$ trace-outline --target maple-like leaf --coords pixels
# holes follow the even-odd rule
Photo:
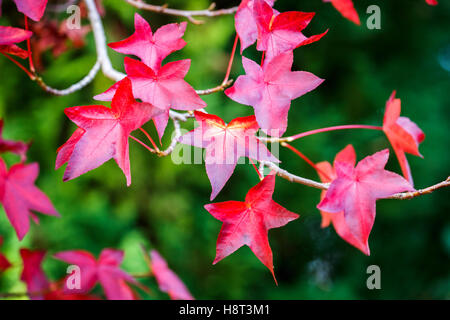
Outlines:
[[[363,159],[354,168],[354,164],[349,161],[340,162],[336,160],[334,167],[337,177],[332,182],[323,199],[317,206],[319,210],[331,213],[337,213],[344,212],[345,222],[352,234],[358,242],[358,247],[367,254],[369,254],[368,238],[374,223],[376,211],[376,200],[388,197],[398,192],[411,191],[415,191],[409,182],[399,175],[384,169],[389,157],[389,150],[385,149]]]
[[[0,26],[0,53],[15,55],[23,59],[28,57],[28,52],[20,48],[16,44],[28,39],[32,36],[32,32],[23,29],[5,26]]]
[[[133,97],[131,81],[127,78],[120,82],[112,101],[111,108],[100,106],[87,106],[73,107],[65,109],[65,114],[79,127],[65,144],[58,149],[58,155],[56,161],[56,169],[68,162],[63,180],[65,181],[73,179],[101,165],[113,157],[126,176],[127,185],[131,185],[131,180],[128,139],[132,131],[136,130],[152,118],[162,113],[164,111],[148,103],[138,103]]]
[[[81,250],[59,252],[53,256],[58,259],[63,261],[69,264],[76,265],[80,268],[81,279],[80,280],[80,289],[73,289],[65,288],[65,292],[72,293],[88,293],[99,281],[103,289],[108,300],[134,300],[135,296],[132,290],[126,283],[136,283],[136,281],[131,275],[120,269],[124,254],[121,250],[105,249],[101,252],[98,260],[89,252]]]
[[[401,100],[396,98],[395,99],[396,92],[394,91],[386,104],[386,108],[383,123],[383,129],[393,148],[398,159],[404,177],[413,185],[413,180],[409,164],[406,157],[405,152],[422,157],[418,149],[420,143],[425,139],[425,135],[419,127],[407,117],[400,117],[401,111]]]
[[[271,59],[281,54],[295,49],[301,46],[315,42],[321,39],[328,31],[328,30],[321,34],[312,36],[308,38],[302,32],[309,24],[316,13],[309,13],[293,11],[277,14],[269,4],[263,0],[254,0],[254,15],[257,23],[258,33],[257,50],[266,52],[266,59]]]
[[[1,253],[0,254],[0,273],[4,272],[12,266],[11,264],[5,256]],[[3,237],[0,236],[0,247],[2,246],[3,242]]]
[[[289,211],[272,200],[275,184],[275,175],[270,174],[255,186],[250,189],[245,198],[245,202],[231,201],[209,204],[205,205],[205,209],[214,217],[223,223],[218,237],[214,264],[231,254],[241,247],[247,245],[257,257],[271,272],[275,279],[273,263],[273,256],[268,239],[268,230],[284,226],[289,222],[296,219],[300,216]]]
[[[23,263],[23,268],[20,279],[27,284],[27,291],[31,299],[36,300],[42,300],[44,296],[50,289],[50,284],[42,268],[42,262],[46,254],[46,251],[37,250],[33,251],[28,249],[23,248],[19,250]]]
[[[127,78],[131,79],[134,97],[151,104],[166,111],[154,119],[155,125],[161,139],[162,138],[169,119],[169,112],[170,108],[180,110],[193,110],[206,107],[206,103],[199,97],[195,91],[184,79],[190,67],[190,59],[167,63],[157,71],[154,70],[142,62],[126,57],[124,61],[125,69],[127,73]],[[105,92],[93,98],[103,101],[110,101],[118,86],[122,80],[115,84]]]
[[[188,289],[178,276],[168,267],[167,263],[163,257],[155,250],[151,250],[150,254],[151,262],[150,266],[152,273],[155,277],[161,291],[168,294],[172,300],[195,300],[191,294]]]
[[[46,195],[34,185],[39,172],[39,167],[37,163],[25,164],[21,163],[13,165],[8,171],[5,163],[0,157],[0,200],[8,218],[15,230],[19,239],[21,241],[28,231],[30,226],[30,216],[36,223],[40,222],[38,218],[31,210],[39,212],[47,215],[56,216],[60,216]]]
[[[150,26],[146,20],[137,13],[135,15],[135,33],[128,38],[118,42],[108,44],[109,47],[120,53],[133,55],[138,57],[153,70],[158,70],[163,60],[172,52],[182,49],[187,44],[182,38],[186,29],[187,23],[183,22],[179,24],[176,23],[165,25],[160,28],[153,34]]]
[[[15,3],[19,12],[23,13],[31,19],[35,21],[39,21],[42,17],[44,13],[48,0],[13,0]]]
[[[241,46],[241,54],[248,47],[255,43],[257,39],[258,35],[258,31],[253,9],[254,4],[254,0],[242,0],[239,6],[235,15],[235,28],[240,40]],[[274,4],[274,0],[265,0],[266,3],[272,7]]]
[[[207,174],[212,186],[212,191],[210,199],[213,200],[222,189],[233,173],[240,157],[246,157],[262,161],[280,162],[268,150],[264,144],[259,141],[255,135],[259,128],[258,124],[254,116],[237,118],[226,124],[222,119],[217,116],[195,111],[195,117],[200,126],[183,136],[178,140],[182,143],[202,148],[206,148],[205,165]]]
[[[311,73],[302,71],[291,71],[293,60],[293,52],[289,52],[278,55],[270,61],[266,61],[262,67],[253,61],[243,57],[242,62],[247,75],[239,76],[233,86],[225,91],[226,95],[233,100],[242,104],[249,105],[253,107],[255,111],[256,119],[260,127],[266,134],[274,136],[282,136],[286,131],[288,120],[288,112],[290,107],[291,101],[313,90],[321,84],[324,80],[319,78]]]
[[[332,4],[341,15],[347,19],[358,25],[360,25],[361,24],[359,16],[355,8],[352,0],[322,0],[325,2],[331,2]]]
[[[322,228],[328,227],[332,223],[336,232],[341,238],[368,255],[369,253],[368,247],[352,234],[350,229],[345,222],[344,212],[342,211],[338,213],[331,213],[323,211],[320,211],[322,218]],[[336,172],[333,166],[328,162],[324,161],[316,164],[321,181],[325,183],[329,183],[337,178]],[[352,145],[349,145],[338,153],[335,158],[334,162],[341,162],[348,163],[354,166],[356,162],[356,155]],[[321,196],[321,200],[325,197],[326,191],[322,191]]]
[[[2,135],[4,122],[3,123],[3,119],[0,119],[0,153],[9,152],[15,153],[16,154],[20,156],[22,161],[26,161],[26,154],[29,147],[29,146],[30,145],[20,141],[15,141],[7,140],[3,139]]]

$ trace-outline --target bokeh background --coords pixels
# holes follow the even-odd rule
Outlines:
[[[74,126],[62,113],[65,107],[96,104],[92,97],[108,88],[113,83],[101,74],[85,89],[69,96],[57,97],[45,93],[23,73],[5,58],[0,58],[0,116],[5,119],[4,136],[9,139],[33,141],[28,160],[38,162],[42,171],[36,184],[48,194],[62,215],[60,219],[42,216],[40,226],[33,225],[30,232],[22,242],[18,241],[2,209],[0,213],[0,234],[6,239],[2,250],[15,266],[0,276],[0,292],[23,292],[26,286],[18,280],[21,269],[18,248],[23,247],[49,250],[44,267],[50,278],[55,280],[64,276],[66,266],[50,257],[59,250],[84,249],[97,254],[105,247],[121,248],[126,252],[124,267],[128,272],[139,273],[148,271],[140,250],[140,244],[157,249],[186,283],[197,299],[363,299],[450,298],[450,247],[449,190],[444,190],[408,201],[381,200],[377,204],[377,216],[370,238],[371,256],[367,257],[338,237],[332,228],[320,229],[320,213],[315,207],[319,200],[319,191],[278,178],[273,199],[290,210],[302,214],[300,219],[269,233],[279,285],[275,285],[269,272],[246,246],[214,267],[215,244],[221,224],[204,210],[203,205],[209,202],[210,188],[204,165],[175,165],[170,158],[157,158],[132,141],[130,150],[133,184],[127,189],[123,174],[112,160],[99,168],[70,182],[62,183],[63,169],[54,171],[56,150],[73,132]],[[360,28],[346,20],[328,3],[319,0],[307,1],[277,0],[275,7],[281,11],[296,10],[318,12],[305,33],[310,36],[329,28],[329,34],[319,42],[296,50],[294,70],[310,71],[326,80],[318,89],[294,101],[290,110],[288,134],[339,124],[362,124],[381,125],[386,100],[395,88],[402,101],[402,114],[416,122],[426,132],[426,139],[420,148],[424,159],[408,155],[417,187],[425,187],[447,178],[450,152],[448,133],[450,98],[450,1],[441,1],[437,7],[427,6],[423,0],[354,1],[363,23]],[[192,64],[187,80],[197,89],[213,87],[222,81],[234,38],[234,20],[231,15],[206,20],[204,25],[189,24],[185,36],[188,45],[182,50],[171,55],[166,61],[191,58]],[[389,146],[382,132],[358,130],[327,133],[305,138],[292,144],[315,161],[332,160],[337,152],[350,143],[354,144],[359,159]],[[43,79],[54,87],[64,88],[82,78],[96,61],[93,37],[89,32],[84,48],[69,50],[55,59],[49,51],[43,55]],[[106,0],[104,22],[108,41],[117,41],[132,34],[135,9],[119,0]],[[259,181],[251,165],[240,165],[216,201],[243,200],[248,189]],[[209,111],[229,121],[236,117],[252,114],[252,108],[234,103],[221,92],[205,97]],[[316,173],[288,150],[281,150],[280,156],[286,169],[303,176],[317,179]],[[367,30],[365,9],[373,3],[381,7],[381,30]],[[366,268],[373,264],[380,266],[382,289],[370,291],[366,286]],[[21,18],[10,1],[4,1],[0,24],[20,26]],[[171,8],[201,9],[209,6],[209,0],[169,0]],[[179,18],[139,11],[151,23],[153,30],[166,23],[183,21]],[[123,56],[109,50],[114,66],[123,71]],[[238,53],[232,72],[232,79],[244,73]],[[258,62],[261,54],[251,47],[243,53]],[[217,1],[218,8],[237,5],[239,1]],[[397,161],[392,156],[387,168],[399,172]],[[66,14],[48,13],[49,19],[64,19]],[[141,293],[144,298],[167,299],[166,295],[157,293],[151,297]],[[10,165],[19,159],[13,155],[4,155]],[[149,279],[142,282],[156,290],[154,279]],[[156,137],[153,126],[149,124],[145,127]],[[195,125],[192,120],[183,127],[190,129]],[[170,133],[162,141],[167,144]]]

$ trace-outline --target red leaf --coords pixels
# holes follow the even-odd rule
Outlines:
[[[67,108],[65,112],[69,119],[73,121],[79,127],[68,141],[58,149],[58,155],[56,161],[56,169],[66,162],[68,163],[63,180],[65,181],[73,179],[101,165],[113,157],[126,176],[128,187],[131,183],[128,139],[132,131],[136,130],[152,118],[164,112],[148,103],[140,103],[135,101],[132,94],[131,81],[127,79],[121,81],[112,100],[111,108],[100,106],[87,106]]]
[[[438,4],[437,0],[426,0],[426,3],[430,5],[434,5],[432,6],[438,5]]]
[[[331,2],[338,12],[340,12],[342,16],[346,18],[356,24],[359,25],[361,24],[359,16],[357,12],[354,7],[353,1],[351,0],[322,0],[325,2]]]
[[[293,63],[293,52],[287,52],[276,57],[271,60],[266,62],[262,68],[253,61],[243,57],[242,61],[246,74],[245,76],[240,76],[232,87],[226,90],[225,93],[228,97],[241,104],[250,105],[254,108],[257,121],[261,128],[266,134],[274,136],[282,136],[286,130],[288,119],[288,112],[290,107],[291,101],[313,90],[321,84],[324,80],[317,77],[311,73],[302,71],[291,72],[291,68]]]
[[[235,15],[235,28],[238,35],[240,39],[241,45],[241,53],[248,47],[252,45],[257,40],[258,32],[257,26],[253,10],[254,0],[243,0],[239,6],[237,11]],[[274,0],[264,0],[271,8],[274,4]]]
[[[182,38],[186,29],[187,23],[176,24],[176,23],[165,25],[159,28],[153,36],[150,24],[137,13],[135,15],[135,33],[127,39],[118,42],[107,44],[114,50],[121,53],[134,55],[138,57],[153,70],[158,70],[163,60],[172,52],[182,49],[187,44]]]
[[[23,263],[23,270],[21,274],[21,280],[25,282],[27,286],[27,291],[31,299],[36,300],[43,300],[45,293],[49,290],[50,286],[49,282],[42,268],[42,262],[47,252],[38,250],[34,251],[22,248],[24,249],[20,249],[20,253]]]
[[[180,142],[186,144],[206,149],[205,161],[207,174],[212,186],[212,193],[210,199],[213,200],[222,189],[233,173],[239,158],[244,157],[265,161],[280,162],[268,150],[265,145],[258,140],[255,135],[259,127],[254,116],[237,118],[231,121],[228,125],[220,118],[216,116],[196,111],[195,114],[196,119],[200,126],[192,131],[184,135],[180,138]]]
[[[177,275],[168,267],[167,263],[164,259],[155,249],[150,252],[151,264],[151,270],[155,277],[161,291],[168,293],[172,300],[195,300],[191,294],[185,285]]]
[[[81,289],[70,289],[65,286],[65,292],[70,293],[83,294],[89,292],[98,281],[103,288],[107,299],[112,300],[134,300],[134,293],[125,282],[134,283],[137,281],[130,275],[120,269],[120,265],[123,259],[123,251],[108,249],[103,249],[98,260],[90,253],[82,250],[66,251],[55,254],[55,258],[72,265],[76,265],[80,268],[81,280]]]
[[[249,190],[244,202],[230,201],[205,205],[205,209],[214,217],[223,223],[217,242],[216,257],[213,263],[214,264],[231,254],[244,245],[249,246],[252,251],[258,258],[271,272],[275,279],[273,267],[273,257],[268,238],[268,230],[283,226],[299,217],[298,215],[285,209],[272,200],[275,184],[275,175],[271,174],[264,178],[261,182]]]
[[[309,13],[293,11],[278,14],[273,8],[263,0],[254,0],[254,14],[258,28],[258,35],[257,50],[262,51],[266,51],[266,59],[271,59],[283,53],[294,50],[296,48],[320,40],[328,31],[310,38],[306,37],[301,31],[306,28],[316,13]]]
[[[4,272],[12,266],[11,264],[4,255],[0,253],[0,273]],[[3,237],[0,236],[0,247],[2,246],[3,242]]]
[[[19,141],[12,141],[3,139],[2,135],[4,122],[3,123],[3,119],[0,119],[0,153],[7,152],[11,152],[16,154],[20,156],[22,161],[26,161],[26,153],[29,147],[29,145],[23,142]]]
[[[166,111],[162,115],[158,116],[154,120],[160,139],[163,135],[169,118],[169,112],[170,108],[181,110],[193,110],[205,107],[206,103],[199,97],[195,91],[184,79],[190,67],[190,60],[184,60],[172,62],[165,65],[160,69],[156,71],[139,61],[129,58],[125,58],[125,69],[129,78],[133,85],[133,96]],[[110,101],[120,82],[120,81],[105,92],[93,98],[104,101]]]
[[[375,219],[376,207],[376,200],[388,197],[398,192],[413,191],[414,189],[404,178],[392,172],[384,170],[389,157],[389,150],[385,149],[360,161],[356,167],[348,160],[335,161],[334,166],[337,178],[333,180],[324,197],[317,207],[319,210],[335,214],[343,211],[345,222],[351,233],[357,242],[357,247],[367,254],[369,254],[368,238]],[[345,240],[350,239],[347,236]]]
[[[28,52],[15,45],[15,43],[19,43],[30,38],[32,36],[32,32],[23,29],[11,27],[0,26],[0,53],[15,55],[23,59],[28,57]]]
[[[17,7],[18,11],[24,14],[30,18],[35,21],[39,21],[42,17],[44,13],[47,3],[48,0],[13,0],[15,3]]]
[[[396,92],[394,91],[386,104],[386,108],[383,123],[383,130],[388,138],[395,152],[400,164],[404,176],[413,186],[413,179],[409,165],[404,152],[422,157],[418,149],[420,143],[425,139],[425,135],[421,129],[413,122],[408,118],[404,117],[400,117],[401,109],[401,100],[395,98]]]
[[[60,216],[46,195],[35,186],[34,184],[39,172],[39,167],[37,163],[25,164],[21,163],[13,165],[8,172],[6,165],[2,159],[0,159],[0,201],[3,205],[7,216],[15,230],[19,239],[21,241],[28,231],[30,226],[29,218],[31,217],[37,224],[39,220],[37,216],[31,212],[31,210],[54,216]]]

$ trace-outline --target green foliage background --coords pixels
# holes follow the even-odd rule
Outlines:
[[[136,143],[130,142],[133,185],[127,189],[124,176],[113,161],[75,180],[62,183],[63,169],[54,171],[55,151],[70,135],[75,127],[62,113],[65,107],[96,104],[92,97],[113,84],[101,74],[85,89],[69,96],[57,97],[48,95],[5,58],[0,58],[0,116],[5,119],[4,136],[10,139],[33,141],[28,160],[38,162],[42,171],[36,184],[50,196],[63,218],[42,217],[40,226],[33,225],[25,240],[19,243],[4,213],[0,211],[0,234],[6,238],[1,249],[14,264],[14,268],[0,275],[0,292],[24,292],[24,284],[18,280],[21,269],[18,248],[23,247],[49,250],[44,267],[51,279],[60,279],[65,273],[65,265],[50,257],[57,251],[80,248],[97,254],[105,247],[121,248],[127,252],[123,267],[130,272],[141,273],[147,270],[140,249],[140,243],[158,249],[198,299],[361,299],[450,298],[450,229],[448,189],[408,201],[378,201],[376,222],[370,240],[372,254],[369,258],[339,238],[331,228],[320,229],[320,214],[315,207],[319,199],[319,191],[278,179],[274,199],[290,210],[301,214],[301,219],[269,232],[279,286],[275,286],[269,272],[246,247],[214,266],[215,244],[221,224],[202,208],[209,201],[210,187],[203,165],[174,165],[170,158],[157,158]],[[294,10],[318,12],[305,34],[316,34],[329,27],[330,33],[319,43],[295,50],[295,70],[309,71],[327,80],[317,90],[293,102],[289,115],[288,134],[334,125],[355,123],[381,125],[385,103],[394,88],[402,100],[402,114],[419,124],[427,136],[420,149],[425,159],[408,155],[417,187],[425,187],[448,177],[449,149],[448,130],[450,99],[450,2],[441,0],[438,7],[427,6],[423,0],[355,1],[364,26],[358,27],[341,17],[331,5],[320,0],[305,1],[278,0],[275,7],[281,11]],[[222,81],[234,37],[234,17],[226,16],[208,20],[201,27],[189,24],[185,38],[188,44],[183,50],[170,56],[167,61],[188,58],[193,60],[187,79],[196,89],[213,87]],[[303,139],[293,144],[315,161],[332,160],[335,154],[350,142],[355,146],[359,159],[389,146],[382,133],[361,130],[329,133]],[[42,75],[49,84],[63,88],[81,79],[96,61],[93,38],[90,32],[85,49],[67,51],[55,60],[48,52],[44,60],[46,68]],[[105,0],[106,16],[104,20],[108,41],[118,41],[132,33],[134,9],[119,0]],[[241,165],[215,201],[242,200],[248,189],[259,181],[250,165]],[[238,116],[251,115],[252,109],[229,100],[222,92],[204,98],[209,111],[229,121]],[[288,151],[280,150],[284,168],[300,175],[317,179],[314,171]],[[367,30],[365,9],[372,4],[379,4],[382,15],[382,30]],[[382,273],[382,289],[371,291],[366,288],[366,268],[373,264],[379,265]],[[209,0],[169,0],[170,7],[197,9],[209,7]],[[151,23],[153,30],[164,24],[181,19],[145,12],[139,12]],[[15,8],[7,0],[0,25],[20,24]],[[109,50],[115,67],[123,70],[123,56]],[[232,70],[233,79],[243,72],[239,54]],[[252,47],[243,54],[258,61],[261,55]],[[399,172],[395,158],[391,157],[387,168]],[[238,1],[218,1],[219,8],[235,5]],[[10,165],[18,159],[14,156],[4,155]],[[156,290],[155,282],[150,279],[143,282]],[[165,294],[157,294],[148,298],[168,298]],[[156,136],[152,126],[148,123],[147,128]],[[185,128],[190,129],[194,124],[190,121]],[[162,142],[167,144],[169,133]]]

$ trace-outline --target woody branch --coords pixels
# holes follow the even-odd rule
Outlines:
[[[201,24],[205,21],[195,19],[194,17],[214,17],[216,16],[233,14],[237,11],[238,7],[231,7],[231,8],[215,10],[215,3],[212,3],[208,9],[204,10],[191,10],[193,11],[185,10],[171,9],[166,5],[160,6],[148,4],[141,0],[124,0],[129,4],[139,9],[160,13],[169,15],[185,17],[191,22],[195,24]]]

